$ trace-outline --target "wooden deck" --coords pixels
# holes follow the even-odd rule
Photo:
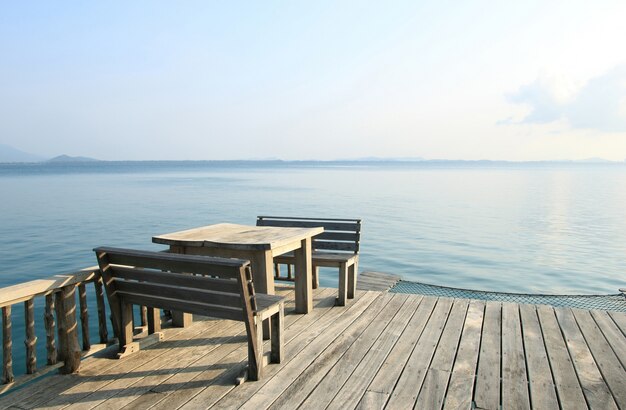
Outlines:
[[[166,340],[122,360],[100,357],[84,360],[79,374],[66,376],[52,375],[0,397],[0,408],[161,409],[194,408],[328,408],[339,409],[362,408],[424,409],[439,408],[535,408],[539,409],[626,408],[626,315],[538,306],[428,297],[363,290],[345,307],[334,306],[337,289],[319,289],[314,292],[314,311],[306,315],[294,314],[293,288],[285,287],[278,290],[289,297],[285,321],[285,362],[267,367],[264,379],[235,387],[233,381],[245,365],[247,357],[245,330],[243,323],[220,320],[199,320],[186,329],[165,329]]]

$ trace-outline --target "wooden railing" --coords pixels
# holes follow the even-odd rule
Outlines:
[[[0,289],[0,306],[2,310],[3,350],[3,368],[1,393],[10,387],[27,381],[38,375],[57,369],[65,374],[74,372],[78,370],[82,356],[105,347],[109,342],[106,322],[105,301],[103,284],[97,267],[90,267],[74,273],[58,275],[45,279],[36,280]],[[13,372],[12,319],[13,306],[23,302],[24,311],[26,375],[16,379]],[[38,369],[36,353],[35,310],[35,298],[45,298],[45,306],[42,320],[46,337],[46,365]],[[94,285],[99,331],[100,346],[92,346],[90,342],[89,325],[89,316],[87,300],[87,286],[90,282]],[[79,316],[82,338],[82,349],[79,345],[76,294],[78,293]],[[55,339],[55,329],[57,334]]]

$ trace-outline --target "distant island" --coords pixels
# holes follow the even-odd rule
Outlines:
[[[415,164],[453,166],[459,165],[464,166],[504,166],[557,164],[594,164],[598,165],[607,164],[624,164],[626,161],[613,161],[600,158],[590,158],[574,160],[536,160],[524,161],[490,160],[428,159],[421,157],[379,157],[375,156],[352,158],[345,158],[329,160],[317,160],[313,159],[303,160],[284,160],[277,158],[253,158],[233,160],[221,160],[217,159],[201,160],[103,160],[82,156],[72,156],[65,154],[59,155],[52,158],[47,158],[20,150],[5,144],[0,144],[0,163],[60,164],[67,163],[92,163],[97,162],[105,164],[126,163],[141,163],[200,164],[205,163],[230,164],[262,164],[269,165],[273,164],[296,165],[327,165],[374,164]]]
[[[77,156],[60,155],[58,156],[50,159],[45,162],[49,162],[60,163],[75,162],[92,162],[99,161],[99,160],[92,158],[89,157]]]

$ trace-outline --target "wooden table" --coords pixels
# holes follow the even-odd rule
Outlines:
[[[308,228],[262,227],[224,223],[216,224],[168,234],[159,235],[152,238],[154,243],[169,245],[171,252],[189,254],[229,257],[250,260],[251,264],[255,289],[258,293],[274,294],[273,258],[284,253],[295,251],[295,291],[296,313],[307,313],[312,310],[312,280],[311,241],[312,237],[323,232],[323,227]]]

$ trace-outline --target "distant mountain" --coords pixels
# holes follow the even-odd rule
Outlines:
[[[45,158],[40,156],[22,151],[8,145],[0,144],[0,162],[39,162],[45,160]]]
[[[50,159],[46,162],[64,163],[65,162],[91,162],[100,161],[98,160],[93,158],[78,156],[59,155],[59,156]]]

